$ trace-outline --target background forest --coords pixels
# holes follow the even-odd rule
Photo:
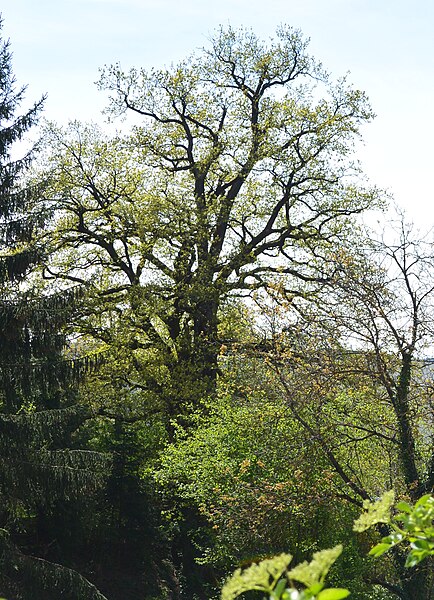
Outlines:
[[[393,489],[397,498],[413,503],[434,487],[433,418],[433,333],[434,254],[432,239],[415,231],[399,213],[381,234],[364,226],[363,214],[386,207],[385,194],[365,180],[353,152],[361,127],[374,116],[366,96],[343,79],[333,80],[311,55],[301,32],[282,26],[267,44],[248,30],[221,29],[206,48],[168,69],[122,71],[119,65],[104,68],[98,86],[111,95],[107,116],[122,128],[114,133],[76,122],[65,129],[46,123],[40,128],[44,99],[23,111],[24,90],[15,82],[8,40],[2,39],[0,53],[0,492],[1,496],[0,591],[8,600],[206,600],[218,597],[224,580],[235,568],[286,550],[297,564],[317,551],[343,542],[344,551],[329,575],[336,587],[348,587],[354,599],[432,600],[434,585],[430,558],[409,571],[399,548],[379,562],[365,556],[388,528],[355,534],[351,527],[363,504]]]

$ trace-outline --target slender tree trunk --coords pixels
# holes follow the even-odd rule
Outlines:
[[[409,399],[411,380],[411,374],[413,357],[411,353],[404,353],[402,357],[402,362],[394,407],[398,425],[400,459],[408,492],[414,502],[420,495],[421,483],[417,467],[416,458],[416,449],[410,412]]]

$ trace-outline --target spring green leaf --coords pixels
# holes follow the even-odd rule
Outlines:
[[[340,588],[333,588],[335,589],[329,588],[331,589],[326,589],[320,592],[317,597],[317,600],[340,600],[349,596],[350,592],[346,589]]]

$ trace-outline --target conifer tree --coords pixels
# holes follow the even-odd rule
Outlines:
[[[35,535],[38,515],[49,516],[57,499],[67,500],[79,493],[88,493],[97,487],[102,458],[96,453],[71,449],[71,435],[89,415],[86,409],[75,404],[72,396],[76,371],[61,355],[65,341],[65,326],[76,296],[76,291],[44,296],[34,290],[28,276],[44,254],[36,233],[44,224],[48,216],[43,203],[43,184],[32,185],[27,174],[37,143],[18,158],[14,155],[24,147],[29,130],[37,123],[44,101],[44,97],[17,116],[24,98],[25,88],[17,88],[12,68],[9,42],[2,39],[0,19],[0,594],[16,600],[61,598],[104,599],[103,595],[79,573],[54,562],[51,554],[42,554]]]

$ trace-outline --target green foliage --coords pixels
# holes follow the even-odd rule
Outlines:
[[[342,546],[336,546],[335,548],[314,553],[311,563],[305,562],[287,571],[288,566],[292,559],[291,555],[283,554],[270,559],[266,559],[243,570],[238,569],[226,583],[223,588],[221,596],[222,600],[232,600],[246,592],[254,590],[264,592],[269,595],[269,600],[307,600],[316,598],[318,600],[339,600],[345,598],[349,595],[349,591],[341,588],[325,588],[325,579],[331,567],[342,552]],[[294,587],[293,582],[298,582],[304,585],[306,589],[300,590]]]
[[[56,216],[50,236],[49,270],[58,280],[85,281],[92,296],[77,328],[111,347],[122,346],[130,354],[141,376],[139,384],[151,388],[171,420],[182,420],[207,397],[215,395],[220,344],[218,322],[223,304],[232,297],[274,287],[289,279],[296,290],[303,279],[324,279],[328,264],[323,260],[325,248],[350,230],[348,219],[378,202],[377,190],[354,183],[358,169],[349,156],[361,125],[373,117],[366,95],[342,80],[333,82],[309,53],[300,32],[282,26],[267,44],[249,31],[220,30],[205,50],[167,69],[133,69],[125,74],[117,64],[103,70],[99,86],[111,94],[110,116],[132,113],[141,118],[130,133],[109,138],[92,126],[71,125],[66,132],[52,127],[47,134],[47,163],[51,176],[49,198]],[[229,318],[219,329],[238,336],[244,331]]]
[[[393,532],[382,538],[381,542],[373,547],[369,554],[375,557],[380,556],[394,547],[400,545],[404,546],[408,551],[405,567],[414,567],[427,558],[434,555],[434,496],[427,494],[423,496],[413,505],[401,501],[396,504],[396,509],[400,512],[393,515],[392,510],[394,499],[394,492],[386,492],[380,500],[374,503],[368,502],[364,504],[365,511],[354,524],[354,530],[361,532],[378,523],[387,523]]]
[[[368,529],[378,523],[390,523],[390,511],[395,499],[395,494],[393,490],[385,493],[380,499],[374,502],[367,500],[363,501],[363,507],[365,510],[354,523],[354,530],[358,532],[362,532]]]
[[[17,142],[24,141],[27,133],[39,120],[44,99],[36,103],[28,110],[22,114],[17,114],[24,99],[25,87],[17,88],[12,66],[12,58],[9,42],[1,37],[2,20],[0,15],[0,283],[2,287],[13,281],[22,280],[40,253],[35,236],[35,229],[43,223],[44,212],[37,203],[42,186],[32,186],[26,180],[30,161],[34,154],[35,147],[20,156],[17,153]],[[18,156],[14,161],[12,155]]]
[[[291,555],[285,554],[281,555],[255,563],[243,570],[238,568],[231,577],[225,584],[222,590],[222,600],[231,600],[237,597],[246,591],[254,590],[272,593],[289,564],[292,559]]]
[[[29,170],[38,145],[32,147],[20,158],[18,141],[24,142],[26,133],[37,123],[44,100],[37,103],[23,114],[18,114],[24,97],[25,88],[17,88],[13,73],[9,43],[0,38],[0,455],[0,525],[3,534],[0,538],[0,588],[2,593],[17,600],[32,598],[104,598],[93,585],[77,571],[57,563],[57,556],[66,554],[64,547],[55,555],[51,548],[61,546],[68,534],[56,519],[62,511],[66,512],[75,499],[88,496],[100,489],[111,462],[99,453],[74,446],[74,434],[81,424],[92,416],[91,411],[76,403],[78,382],[90,363],[77,356],[69,360],[62,354],[67,338],[67,324],[72,318],[73,307],[84,289],[76,286],[69,290],[47,289],[38,282],[35,273],[46,256],[47,247],[44,238],[50,213],[45,204],[46,175],[37,184],[31,180]]]
[[[268,45],[248,31],[221,30],[204,51],[168,69],[123,73],[117,64],[102,71],[100,86],[111,94],[111,117],[133,111],[141,120],[128,134],[109,137],[92,126],[71,125],[67,131],[49,127],[42,186],[55,219],[35,237],[35,224],[44,224],[35,204],[40,187],[29,187],[25,177],[28,160],[12,163],[5,159],[0,198],[0,400],[1,493],[8,531],[33,554],[46,547],[45,558],[28,559],[14,550],[23,580],[35,574],[48,595],[69,584],[79,598],[100,596],[79,574],[54,564],[63,514],[84,545],[77,544],[65,564],[85,565],[89,572],[135,571],[157,582],[147,595],[195,598],[190,582],[198,574],[199,597],[233,564],[289,549],[298,565],[288,572],[289,554],[256,563],[229,581],[224,592],[229,600],[251,589],[269,595],[271,600],[336,600],[347,597],[338,565],[332,574],[336,587],[325,588],[325,577],[342,548],[315,552],[312,562],[301,562],[317,548],[333,546],[352,515],[339,496],[356,505],[394,479],[416,495],[414,483],[431,490],[419,457],[429,458],[431,435],[411,437],[429,410],[410,387],[420,314],[413,314],[414,333],[408,344],[393,323],[407,322],[384,281],[382,269],[366,269],[344,249],[354,227],[353,216],[378,203],[378,191],[358,184],[359,169],[351,160],[352,145],[372,113],[366,96],[343,80],[333,82],[309,53],[300,32],[282,26]],[[408,566],[416,565],[433,552],[425,500],[414,507],[402,504],[400,516],[389,518],[393,498],[387,495],[357,521],[360,531],[382,522],[393,530],[371,554],[378,556],[394,546],[410,543]],[[104,356],[104,366],[81,390],[82,409],[75,406],[79,356],[88,347]],[[43,298],[26,283],[26,296],[14,286],[44,251],[44,275],[56,280]],[[7,44],[2,46],[5,67],[0,82],[13,101],[0,102],[0,115],[10,120],[23,95],[14,93]],[[22,136],[38,115],[39,104],[6,131],[0,130],[0,149]],[[114,455],[108,484],[95,501],[72,505],[81,492],[94,493],[110,468],[100,451]],[[413,308],[431,293],[431,288],[412,289],[412,281],[431,280],[403,269]],[[72,316],[63,284],[81,283],[80,311]],[[372,354],[347,352],[342,343],[355,335],[364,344],[377,343]],[[62,370],[62,350],[68,331],[80,337],[69,350],[72,368]],[[357,580],[362,579],[354,540],[344,559]],[[255,323],[243,298],[248,295],[266,307]],[[269,296],[280,302],[281,314],[271,314]],[[402,360],[385,352],[396,343]],[[400,471],[395,470],[397,440],[400,444]],[[257,337],[265,320],[269,326],[264,340]],[[235,346],[239,342],[251,351],[237,354]],[[399,251],[388,256],[399,265]],[[4,553],[2,567],[12,566]],[[58,525],[46,524],[54,514]]]
[[[347,589],[339,588],[325,588],[325,579],[331,567],[342,552],[341,545],[315,553],[311,562],[306,561],[289,570],[287,569],[293,557],[287,553],[260,561],[243,570],[238,568],[222,587],[221,600],[233,600],[247,592],[258,591],[265,593],[272,600],[306,600],[310,599],[325,600],[339,600],[351,595]],[[368,554],[377,558],[398,544],[407,544],[410,548],[406,562],[406,567],[415,567],[423,560],[434,555],[434,497],[429,494],[423,496],[413,505],[400,501],[396,506],[400,513],[395,515],[391,514],[394,501],[394,492],[386,492],[377,502],[364,502],[365,512],[354,522],[355,531],[362,532],[379,523],[388,524],[394,531],[380,542]],[[299,590],[294,587],[293,582],[301,583],[306,589]]]
[[[81,598],[88,600],[108,600],[105,596],[98,591],[96,587],[76,571],[43,559],[23,554],[10,540],[8,535],[3,531],[0,536],[0,553],[3,575],[20,583],[20,588],[26,590],[25,598],[32,600],[56,600],[61,597],[67,600],[74,600]],[[22,597],[19,592],[18,598]]]
[[[200,418],[194,431],[187,436],[180,434],[175,443],[166,447],[161,458],[161,466],[155,476],[168,504],[166,516],[171,525],[182,520],[183,509],[196,506],[205,522],[201,524],[202,536],[198,534],[197,526],[190,534],[197,545],[201,562],[227,569],[232,564],[255,556],[275,553],[291,544],[289,549],[300,559],[318,538],[321,524],[332,518],[333,507],[328,490],[333,477],[306,442],[297,426],[278,403],[257,395],[244,399],[228,395],[216,399],[207,418]]]
[[[117,64],[102,71],[100,86],[111,94],[110,117],[132,112],[141,119],[128,134],[108,137],[94,127],[72,124],[66,131],[51,127],[47,133],[50,205],[56,216],[47,236],[47,272],[59,281],[80,281],[89,293],[73,326],[107,353],[112,366],[85,391],[88,402],[110,421],[99,420],[86,428],[94,448],[114,447],[119,475],[114,487],[140,469],[146,482],[157,481],[175,557],[190,577],[198,561],[225,570],[232,561],[282,550],[292,538],[297,562],[318,547],[318,539],[335,513],[330,492],[336,481],[315,440],[292,416],[285,400],[250,394],[247,374],[229,401],[217,397],[219,375],[228,371],[224,351],[225,342],[255,342],[248,312],[239,297],[289,287],[292,294],[304,295],[304,282],[331,279],[327,250],[351,232],[352,216],[378,203],[378,191],[357,182],[358,167],[351,159],[354,140],[373,113],[365,95],[342,79],[334,83],[309,53],[300,32],[281,26],[273,39],[266,44],[249,31],[221,30],[205,50],[166,70],[133,69],[125,74]],[[272,389],[275,383],[263,368],[254,383]],[[306,410],[315,415],[318,395]],[[129,444],[130,433],[143,444]],[[130,428],[123,426],[135,420],[143,422]],[[113,431],[124,429],[117,440]]]

